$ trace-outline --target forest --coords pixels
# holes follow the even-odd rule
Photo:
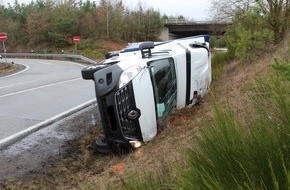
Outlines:
[[[158,36],[160,31],[163,26],[163,20],[169,17],[162,15],[157,11],[152,8],[144,8],[140,2],[134,10],[130,10],[122,0],[100,0],[97,4],[95,1],[87,0],[83,1],[69,0],[60,2],[52,0],[40,0],[32,1],[28,4],[19,4],[16,0],[13,5],[9,4],[6,6],[0,4],[0,19],[1,17],[0,28],[0,32],[6,32],[9,39],[6,43],[10,46],[19,46],[23,45],[27,46],[34,47],[40,44],[50,47],[64,48],[73,45],[73,36],[78,35],[82,39],[88,39],[91,41],[99,39],[104,39],[114,41],[137,41],[154,40]]]

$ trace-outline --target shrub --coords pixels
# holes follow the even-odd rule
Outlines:
[[[257,9],[249,9],[244,16],[235,19],[232,24],[228,27],[226,35],[227,42],[230,55],[238,58],[244,60],[253,60],[254,58],[255,52],[263,51],[267,48],[267,44],[272,41],[273,35],[265,26],[265,19],[262,17]]]
[[[272,66],[281,76],[284,79],[290,81],[290,63],[287,62],[282,60],[276,59],[275,58],[275,62]]]

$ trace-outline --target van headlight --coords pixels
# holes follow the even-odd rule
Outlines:
[[[139,66],[133,66],[129,68],[124,71],[123,72],[120,77],[119,84],[119,88],[123,87],[124,86],[129,82],[137,75],[141,72],[142,68]]]

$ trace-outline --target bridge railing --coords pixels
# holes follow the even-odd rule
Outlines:
[[[165,24],[202,24],[211,23],[211,21],[196,21],[192,20],[180,19],[176,18],[178,19],[167,19],[165,20]]]
[[[165,22],[165,24],[184,24],[188,22],[187,20],[183,19],[166,19]]]
[[[189,20],[177,18],[178,19],[166,19],[164,24],[166,25],[166,24],[170,25],[171,24],[175,25],[182,24],[231,24],[231,21],[224,21],[222,22],[210,20],[206,21],[199,21]]]
[[[86,57],[80,55],[66,54],[49,54],[31,53],[0,53],[1,57],[2,55],[2,60],[3,62],[5,58],[22,58],[43,59],[47,59],[60,60],[64,60],[78,62],[90,64],[97,64],[97,62],[93,60]]]

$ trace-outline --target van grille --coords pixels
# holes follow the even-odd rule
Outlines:
[[[134,107],[134,100],[133,93],[130,97],[130,91],[128,85],[117,91],[115,95],[115,99],[117,107],[117,111],[121,129],[123,133],[123,135],[127,138],[131,138],[135,139],[139,137],[138,132],[136,124],[136,122],[127,118],[127,115],[130,110]]]

